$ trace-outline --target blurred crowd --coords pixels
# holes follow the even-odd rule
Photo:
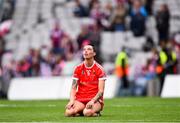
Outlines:
[[[86,5],[82,4],[80,0],[74,0],[75,4],[73,11],[73,15],[78,18],[88,17],[94,20],[93,24],[85,25],[87,24],[82,25],[80,33],[75,40],[62,29],[60,21],[55,21],[54,26],[50,32],[49,37],[52,47],[43,46],[39,49],[30,49],[29,53],[20,60],[16,61],[13,57],[13,52],[5,50],[5,42],[4,35],[0,35],[0,78],[4,79],[4,81],[8,81],[12,78],[17,77],[47,76],[52,76],[71,75],[73,66],[77,64],[82,60],[81,51],[82,47],[87,44],[91,44],[95,46],[95,49],[97,53],[96,59],[101,65],[103,61],[100,48],[101,44],[101,32],[104,31],[119,31],[123,32],[128,30],[132,31],[135,37],[146,36],[146,21],[149,16],[154,16],[156,20],[156,28],[158,32],[158,44],[156,45],[152,39],[152,37],[147,37],[147,43],[142,50],[152,52],[152,57],[147,60],[147,64],[143,66],[136,66],[137,70],[133,78],[133,80],[141,86],[144,81],[151,80],[158,76],[163,82],[165,74],[175,74],[180,73],[180,66],[178,63],[180,59],[180,32],[175,33],[177,34],[170,35],[169,31],[170,25],[170,13],[168,9],[168,5],[162,4],[157,11],[153,11],[153,0],[115,0],[115,5],[109,2],[103,6],[102,5],[99,0],[92,0]],[[13,18],[12,17],[13,13],[15,4],[15,0],[6,0],[5,5],[4,12],[2,15],[1,23]],[[139,89],[139,86],[135,86],[138,88]],[[112,72],[107,74],[112,74]],[[8,63],[5,61],[9,61]]]

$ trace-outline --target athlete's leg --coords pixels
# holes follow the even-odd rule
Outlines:
[[[85,108],[83,111],[84,116],[89,116],[87,117],[94,116],[98,116],[98,111],[99,113],[102,109],[102,104],[99,103],[101,102],[97,102],[95,103],[94,103],[91,109],[89,109]]]
[[[69,109],[66,109],[65,114],[65,116],[71,117],[72,116],[78,116],[80,112],[83,112],[83,110],[85,107],[86,106],[82,103],[78,101],[75,101],[74,105]]]

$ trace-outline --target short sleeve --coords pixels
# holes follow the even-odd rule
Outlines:
[[[76,80],[79,80],[79,71],[77,66],[74,70],[72,78]]]
[[[104,70],[100,68],[98,70],[98,74],[99,80],[106,80],[106,74]]]

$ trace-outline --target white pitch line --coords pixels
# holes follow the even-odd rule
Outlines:
[[[53,104],[47,105],[24,105],[10,104],[0,104],[0,107],[9,107],[13,108],[20,107],[56,107],[56,105],[51,105]]]
[[[129,105],[131,104],[117,104],[115,105],[110,105],[113,107],[146,107],[151,106],[152,107],[151,105],[147,105],[135,104]],[[153,107],[172,107],[173,106],[180,107],[180,104],[165,104],[167,105],[163,104],[157,104],[153,105]]]

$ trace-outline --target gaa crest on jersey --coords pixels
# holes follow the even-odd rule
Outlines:
[[[93,73],[95,76],[96,73],[93,69]]]
[[[87,75],[90,76],[91,70],[86,70]]]
[[[84,70],[83,71],[82,69],[81,74],[84,75]]]

